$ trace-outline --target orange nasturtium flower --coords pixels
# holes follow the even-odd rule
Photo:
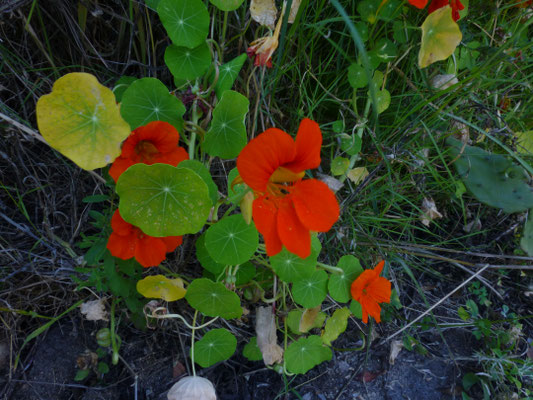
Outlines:
[[[381,273],[386,262],[382,260],[374,269],[370,269],[363,271],[351,285],[351,294],[354,300],[360,303],[362,307],[362,321],[366,324],[368,321],[368,315],[373,317],[377,323],[381,322],[380,314],[382,310],[378,303],[390,303],[391,291],[391,282],[385,278],[379,276]]]
[[[428,10],[428,14],[432,13],[438,9],[446,6],[450,4],[452,11],[452,16],[455,21],[459,20],[460,16],[459,11],[463,10],[464,6],[460,0],[432,0],[429,6]],[[410,4],[420,9],[424,8],[427,4],[429,0],[409,0]]]
[[[142,163],[150,165],[157,163],[162,163],[177,166],[180,162],[189,158],[187,152],[184,148],[178,146],[179,138],[179,134],[175,127],[167,122],[161,121],[153,121],[134,130],[122,145],[122,150],[121,154],[114,162],[109,170],[109,174],[116,182],[121,174],[131,166],[138,163]]]
[[[324,232],[329,230],[339,217],[339,205],[334,194],[325,183],[315,179],[302,180],[306,169],[317,168],[320,164],[320,150],[322,142],[322,134],[317,123],[308,118],[301,121],[295,141],[289,134],[276,128],[268,129],[249,142],[241,152],[237,160],[237,166],[240,177],[253,191],[255,198],[252,205],[252,216],[258,230],[263,235],[267,254],[272,256],[280,252],[283,245],[291,252],[303,258],[309,256],[311,249],[310,231]]]
[[[182,244],[182,236],[156,237],[149,236],[145,234],[138,228],[128,222],[124,221],[117,209],[113,215],[111,221],[111,226],[113,230],[108,240],[107,247],[113,256],[125,260],[133,257],[144,267],[158,266],[166,257],[166,253],[174,251],[178,246]]]

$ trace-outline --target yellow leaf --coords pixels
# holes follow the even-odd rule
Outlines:
[[[173,301],[178,300],[184,297],[186,293],[182,280],[178,278],[176,279],[170,279],[162,275],[157,275],[153,276],[149,276],[137,282],[136,288],[138,292],[147,298],[155,298],[162,299],[166,301]]]
[[[321,305],[311,309],[306,309],[302,314],[299,325],[299,331],[304,333],[309,331],[310,329],[314,327],[315,321],[321,309]]]
[[[347,173],[347,177],[355,184],[359,183],[366,178],[369,174],[368,170],[364,167],[359,167],[351,170]]]
[[[518,140],[518,152],[521,153],[528,153],[533,154],[533,131],[525,131],[523,132],[516,132],[516,136]]]
[[[421,46],[418,57],[418,63],[420,68],[424,68],[437,61],[444,60],[451,56],[463,37],[457,23],[452,19],[452,8],[448,5],[428,15],[422,26],[422,39]]]
[[[277,10],[274,0],[252,0],[250,6],[250,11],[252,19],[253,19],[260,24],[268,26],[273,30],[276,22]]]
[[[54,148],[85,170],[91,170],[105,166],[119,156],[121,143],[131,132],[130,126],[122,119],[114,95],[111,90],[101,85],[94,76],[86,73],[70,73],[55,81],[51,93],[43,96],[37,102],[36,110],[38,127],[45,140]]]

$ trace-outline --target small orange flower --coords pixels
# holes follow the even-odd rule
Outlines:
[[[452,16],[455,21],[459,20],[460,16],[459,11],[463,10],[464,7],[460,0],[432,0],[428,9],[428,14],[432,13],[438,9],[446,6],[450,4],[452,11]],[[409,0],[410,4],[420,9],[425,8],[429,0]]]
[[[424,9],[427,4],[428,0],[409,0],[409,3],[414,6],[420,9]]]
[[[138,228],[128,222],[124,221],[117,208],[112,218],[111,225],[113,231],[108,240],[107,247],[113,256],[125,260],[133,257],[144,267],[158,266],[166,257],[166,253],[174,251],[178,246],[182,244],[182,236],[156,237],[149,236],[145,234]]]
[[[437,10],[450,4],[452,11],[452,15],[454,22],[460,19],[459,11],[465,9],[460,0],[432,0],[429,6],[428,10],[428,14],[430,14]]]
[[[368,323],[368,315],[373,317],[377,323],[381,322],[380,314],[382,310],[378,303],[390,303],[391,291],[391,282],[385,278],[379,276],[381,273],[385,264],[384,259],[372,270],[370,269],[363,271],[351,285],[351,292],[352,298],[361,304],[362,308],[362,320],[365,324]]]
[[[249,142],[241,152],[237,160],[237,167],[241,178],[254,192],[255,198],[252,205],[252,216],[258,230],[263,235],[267,254],[272,256],[280,252],[283,245],[291,252],[302,258],[309,256],[311,249],[310,231],[324,232],[329,230],[339,217],[339,206],[334,194],[325,183],[315,179],[302,180],[306,169],[317,168],[320,164],[320,150],[322,142],[322,134],[317,123],[309,119],[304,119],[301,123],[295,140],[287,133],[275,128],[270,128]]]
[[[178,146],[179,138],[179,133],[172,125],[167,122],[161,121],[153,121],[144,126],[139,127],[133,131],[123,144],[121,155],[114,162],[109,170],[109,174],[116,182],[121,174],[131,166],[138,163],[142,163],[150,165],[157,163],[162,163],[177,166],[180,162],[189,158],[185,149]]]

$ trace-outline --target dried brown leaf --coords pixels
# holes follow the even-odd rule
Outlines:
[[[282,361],[283,357],[283,350],[277,343],[275,318],[271,307],[258,307],[256,310],[256,326],[257,344],[262,353],[264,361],[266,365],[271,365]]]

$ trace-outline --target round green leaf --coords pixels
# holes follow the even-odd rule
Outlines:
[[[184,297],[186,292],[184,288],[182,279],[170,279],[162,275],[154,275],[152,276],[148,276],[137,282],[136,287],[138,292],[147,298],[153,298],[162,299],[166,301],[173,301],[178,300]]]
[[[228,200],[235,204],[239,205],[241,200],[248,191],[249,190],[245,184],[243,183],[232,185],[234,180],[236,179],[239,173],[236,167],[229,172],[228,177],[227,185],[228,189]]]
[[[222,95],[221,101],[217,104],[213,112],[213,118],[210,128],[205,136],[204,147],[205,151],[210,155],[228,159],[235,158],[247,143],[247,138],[246,127],[244,122],[249,105],[248,99],[239,93],[227,89]]]
[[[210,197],[213,205],[217,202],[218,198],[218,188],[212,179],[211,174],[207,168],[204,164],[196,160],[185,160],[179,163],[180,168],[188,168],[198,174],[206,184],[208,188]]]
[[[161,0],[156,8],[162,23],[173,43],[178,46],[185,46],[191,48],[198,46],[206,40],[209,30],[209,14],[205,5],[201,0]]]
[[[358,135],[354,134],[351,135],[345,134],[340,135],[341,143],[341,150],[345,152],[351,156],[357,154],[361,151],[362,145],[362,139]]]
[[[221,264],[216,262],[209,254],[205,245],[205,239],[206,233],[204,232],[196,241],[195,245],[196,249],[196,256],[202,267],[216,276],[220,275],[227,265]]]
[[[429,15],[422,25],[422,39],[421,46],[418,57],[418,63],[420,68],[424,68],[437,61],[444,60],[454,53],[462,38],[462,34],[458,25],[452,18],[452,10],[449,5],[438,9]]]
[[[211,330],[204,335],[200,340],[194,343],[194,362],[195,362],[204,368],[211,366],[221,361],[229,359],[235,353],[237,342],[235,336],[225,329],[221,328]],[[192,357],[192,348],[191,350],[191,359]]]
[[[215,92],[218,99],[220,99],[225,91],[231,89],[238,75],[238,74],[247,58],[247,54],[242,54],[225,64],[219,67],[219,74],[217,82],[215,86]]]
[[[175,79],[179,81],[191,81],[203,75],[208,69],[211,63],[211,53],[206,43],[202,43],[202,44],[192,49],[187,47],[181,47],[174,45],[167,46],[164,56],[165,63],[168,67]]]
[[[210,256],[218,263],[229,265],[238,265],[248,261],[257,249],[258,245],[258,233],[253,222],[248,225],[240,214],[235,214],[224,218],[213,225],[207,230],[206,234],[205,245]]]
[[[362,307],[360,303],[355,300],[352,300],[349,307],[351,312],[353,313],[356,318],[361,319],[362,319]]]
[[[182,117],[186,110],[182,102],[174,96],[170,94],[167,88],[162,82],[155,78],[143,78],[131,83],[122,96],[122,101],[120,110],[123,117],[130,125],[132,130],[153,121],[164,121],[173,125],[181,133],[183,133],[183,121]]]
[[[240,265],[236,273],[235,272],[236,280],[235,285],[238,286],[243,285],[247,283],[255,277],[256,273],[256,268],[251,262],[247,262],[241,265]]]
[[[370,22],[373,25],[377,20],[377,14],[379,2],[374,0],[364,0],[358,2],[357,7],[357,11],[361,16],[362,20]]]
[[[292,291],[294,301],[306,308],[313,308],[321,304],[327,294],[327,290],[328,274],[323,270],[317,270],[309,277],[297,281],[293,284]]]
[[[303,279],[311,277],[316,270],[318,255],[320,253],[321,247],[319,240],[313,236],[311,244],[311,253],[307,258],[303,259],[284,248],[279,253],[274,256],[270,257],[270,261],[272,268],[281,280],[288,283],[299,281]]]
[[[338,261],[337,267],[342,269],[345,273],[341,274],[332,274],[329,279],[328,288],[330,296],[336,301],[343,303],[348,302],[351,298],[350,289],[353,282],[363,271],[363,270],[358,259],[351,255],[345,255]]]
[[[352,63],[348,69],[348,80],[351,86],[355,89],[361,88],[367,86],[368,82],[367,76],[366,72],[362,66],[356,63]]]
[[[211,0],[209,1],[219,9],[223,11],[233,11],[237,9],[243,2],[245,0]]]
[[[400,1],[396,0],[387,0],[385,3],[380,0],[373,0],[380,5],[378,16],[378,18],[382,20],[389,21],[395,18],[401,11],[402,5]]]
[[[240,305],[240,300],[237,294],[227,289],[223,284],[214,282],[206,278],[194,279],[188,287],[185,298],[191,306],[202,313],[207,316],[214,317],[218,316],[226,319],[239,318],[242,314],[242,309]]]
[[[320,337],[316,335],[312,335],[306,338],[301,338],[297,341],[292,343],[289,345],[285,354],[285,360],[287,371],[297,374],[303,374],[322,362],[331,360],[332,356],[332,352],[330,348],[323,345]]]
[[[385,38],[381,38],[376,44],[375,50],[378,56],[382,62],[386,63],[391,61],[397,57],[398,50],[395,44],[390,40]]]
[[[83,169],[88,170],[104,167],[120,155],[120,146],[122,141],[128,137],[131,132],[130,128],[121,116],[112,91],[101,85],[94,76],[86,73],[70,73],[58,79],[54,84],[51,93],[43,96],[38,100],[36,108],[37,124],[42,135],[49,145],[71,160]]]
[[[350,160],[344,157],[339,156],[334,158],[331,163],[331,173],[335,176],[343,175],[348,169],[349,168]]]
[[[367,52],[368,62],[369,60],[368,68],[369,66],[370,70],[375,70],[380,64],[382,62],[376,50],[372,50]],[[357,63],[361,65],[363,64],[363,60],[361,56],[361,53],[359,53]]]
[[[406,25],[405,21],[394,21],[393,26],[393,37],[397,43],[402,44],[406,43],[409,39],[409,32],[407,28],[406,29]]]
[[[174,167],[167,164],[158,164],[148,165],[139,163],[128,168],[120,177],[116,186],[116,192],[120,197],[119,210],[124,220],[140,228],[145,234],[156,237],[175,236],[198,232],[203,226],[208,218],[211,207],[207,186],[198,174],[187,168]]]
[[[379,114],[385,111],[390,106],[391,98],[390,93],[385,89],[376,92],[377,108],[377,110],[378,114]]]
[[[257,337],[255,336],[250,339],[250,341],[244,346],[243,351],[243,356],[247,358],[248,360],[253,361],[261,361],[263,358],[261,351],[258,346],[257,343]]]

